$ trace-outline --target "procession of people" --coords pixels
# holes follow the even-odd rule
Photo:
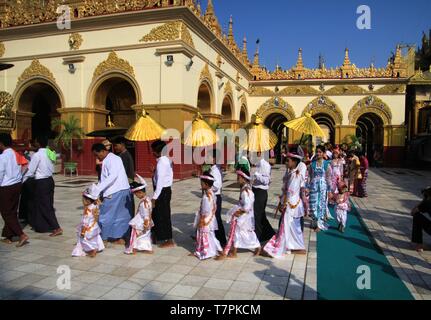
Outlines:
[[[358,158],[353,151],[345,152],[344,147],[319,145],[311,161],[299,146],[285,152],[286,172],[283,178],[280,200],[276,211],[280,213],[279,227],[276,233],[267,216],[268,191],[271,187],[272,177],[272,167],[265,152],[243,153],[238,159],[235,168],[240,190],[239,202],[226,213],[226,223],[230,226],[227,233],[222,214],[223,196],[223,167],[217,163],[220,155],[219,149],[209,154],[210,170],[200,176],[202,195],[201,204],[194,221],[196,249],[192,254],[201,259],[215,258],[221,260],[227,257],[235,258],[239,249],[251,250],[256,255],[277,258],[289,253],[305,254],[304,234],[304,219],[309,216],[312,229],[317,232],[328,230],[328,221],[333,218],[329,210],[332,206],[341,232],[346,231],[350,195],[366,197],[366,182],[368,171],[368,161],[363,153]],[[147,184],[141,176],[135,174],[133,160],[126,148],[126,138],[120,137],[112,140],[94,144],[92,150],[97,162],[98,182],[85,190],[83,194],[84,212],[77,230],[77,245],[71,255],[94,257],[111,243],[125,246],[125,254],[152,253],[154,244],[159,243],[159,248],[169,248],[174,246],[170,204],[172,196],[173,166],[165,151],[167,144],[160,140],[153,142],[151,148],[157,163],[153,173],[153,196],[147,195]],[[52,177],[56,154],[48,148],[47,137],[38,137],[33,142],[34,152],[29,161],[11,148],[12,142],[10,135],[0,134],[0,185],[1,213],[5,223],[2,234],[4,242],[18,241],[17,247],[29,244],[29,237],[24,232],[20,222],[28,223],[35,232],[44,233],[50,232],[51,237],[62,235],[63,231],[57,220],[54,207],[54,181]],[[136,211],[134,208],[134,195],[140,200]]]

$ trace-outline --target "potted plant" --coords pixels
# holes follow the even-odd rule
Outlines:
[[[67,120],[57,119],[52,120],[52,129],[60,128],[60,132],[55,139],[54,142],[57,146],[61,146],[64,150],[70,150],[69,159],[64,164],[64,168],[72,172],[77,172],[77,163],[73,161],[73,139],[81,140],[84,135],[84,131],[80,125],[80,120],[73,116],[70,116]]]

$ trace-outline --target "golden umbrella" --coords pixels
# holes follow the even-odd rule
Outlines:
[[[205,147],[213,145],[219,141],[218,137],[217,137],[216,133],[203,118],[203,117],[199,111],[193,120],[191,125],[186,129],[184,139],[184,145],[195,147]]]
[[[306,135],[310,135],[318,137],[324,137],[325,135],[323,131],[316,121],[312,118],[312,114],[310,113],[305,113],[305,116],[293,120],[288,122],[284,123],[285,126],[289,128],[302,133],[303,135],[301,138],[300,144],[301,144],[303,136]]]
[[[152,118],[150,116],[143,108],[142,110],[142,114],[132,127],[129,129],[125,135],[125,138],[131,141],[149,141],[161,139],[163,132],[166,130]]]
[[[252,121],[243,128],[247,131],[247,139],[244,140],[240,146],[241,149],[246,150],[253,152],[263,152],[268,151],[274,148],[278,144],[278,139],[276,135],[269,129],[263,124],[263,120],[259,115],[256,114],[252,116]]]

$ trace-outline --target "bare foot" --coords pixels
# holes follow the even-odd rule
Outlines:
[[[2,239],[1,242],[5,244],[12,244],[12,241],[10,239],[6,238],[4,239]]]
[[[87,252],[87,256],[91,258],[92,258],[96,257],[97,253],[97,250],[93,250],[89,252]]]
[[[223,254],[221,254],[215,258],[214,259],[214,260],[219,261],[225,260],[226,256]]]
[[[262,248],[260,247],[258,248],[256,248],[254,252],[254,256],[259,256],[261,254],[262,250]]]
[[[159,245],[159,248],[170,248],[175,247],[175,242],[174,244],[173,240],[168,240]]]
[[[125,245],[126,243],[124,239],[119,239],[115,241],[114,240],[113,244],[118,245]]]
[[[60,228],[55,230],[54,231],[53,233],[48,236],[53,237],[61,236],[63,234],[63,230]]]

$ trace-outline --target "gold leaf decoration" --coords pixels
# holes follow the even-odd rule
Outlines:
[[[265,87],[260,87],[262,86],[257,87],[253,86],[250,90],[250,95],[253,96],[271,96],[275,95],[275,92]]]
[[[287,87],[280,91],[279,94],[281,96],[287,96],[306,95],[318,95],[319,93],[319,91],[309,86],[289,86],[291,87]]]
[[[349,95],[364,94],[368,92],[364,89],[358,86],[354,85],[338,85],[328,90],[323,94],[328,95]]]
[[[377,90],[376,90],[375,94],[388,94],[405,93],[406,91],[406,85],[392,84],[391,85],[387,85]]]
[[[76,50],[80,48],[83,42],[83,40],[82,36],[78,33],[72,33],[69,37],[69,45],[71,50]]]
[[[325,96],[321,96],[316,98],[311,102],[306,107],[303,112],[303,117],[307,113],[314,115],[321,113],[329,115],[334,121],[338,125],[342,124],[343,117],[342,112],[338,105],[332,101],[332,100]]]
[[[267,101],[259,107],[256,113],[258,115],[264,119],[270,114],[276,112],[284,114],[288,120],[295,119],[296,117],[293,107],[287,102],[283,99],[279,97],[273,97]]]
[[[349,120],[351,125],[355,125],[360,116],[367,113],[373,113],[379,116],[382,120],[385,125],[390,125],[392,118],[392,114],[390,109],[388,105],[383,101],[379,98],[373,95],[364,98],[357,102],[351,109],[349,113]]]
[[[224,93],[226,95],[230,94],[231,95],[233,96],[233,91],[232,86],[230,82],[231,81],[228,81],[225,86]]]
[[[165,41],[182,40],[186,43],[193,48],[195,48],[193,40],[191,34],[188,29],[184,22],[180,21],[176,21],[172,22],[166,23],[161,26],[153,28],[150,32],[141,39],[140,42],[154,42]]]
[[[13,105],[14,101],[12,96],[10,93],[3,91],[1,91],[0,94],[0,118],[11,118],[12,114]]]
[[[107,72],[111,71],[115,71],[115,70],[124,72],[128,74],[133,77],[135,77],[134,69],[133,68],[128,61],[122,59],[118,57],[116,53],[112,51],[106,60],[99,64],[95,71],[94,70],[93,79],[94,79]]]
[[[206,63],[206,64],[202,70],[200,76],[200,82],[203,82],[201,81],[206,80],[212,84],[212,77],[210,72],[208,63]]]
[[[0,43],[0,58],[4,56],[5,52],[5,46],[1,41]]]
[[[55,79],[53,74],[48,68],[41,64],[39,60],[35,59],[36,60],[33,60],[30,66],[26,69],[24,71],[18,79],[18,84],[19,84],[31,78],[36,77],[44,77],[49,79],[55,82]]]

